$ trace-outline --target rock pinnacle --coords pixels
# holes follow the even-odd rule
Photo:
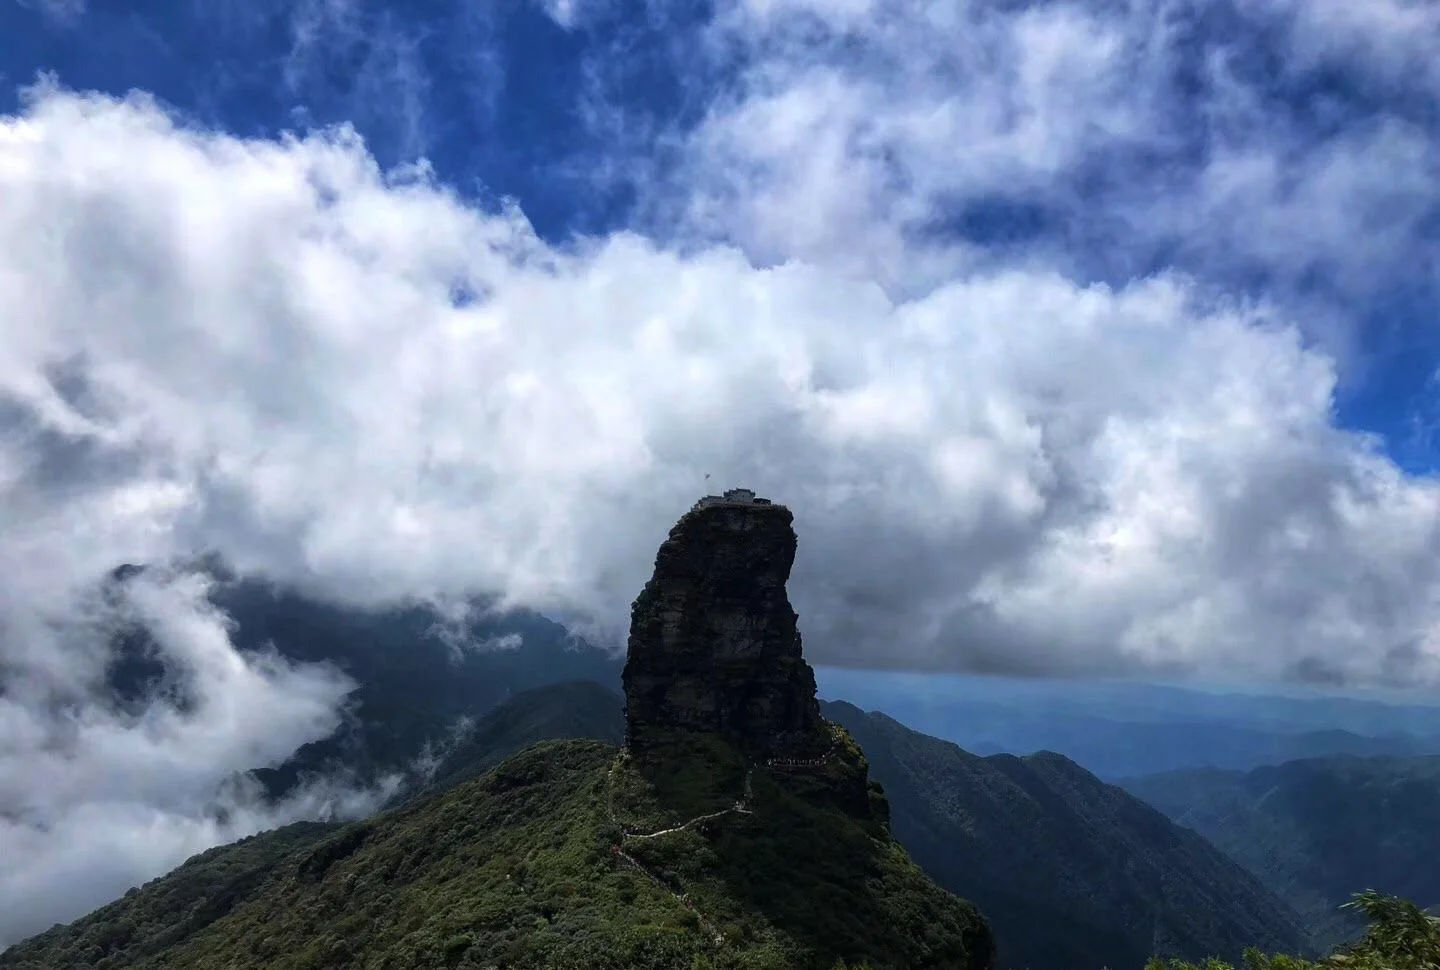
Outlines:
[[[623,679],[627,704],[627,728],[630,747],[643,751],[653,739],[678,731],[718,735],[751,758],[802,756],[826,745],[826,731],[818,709],[814,673],[803,657],[796,616],[785,589],[797,548],[791,510],[741,489],[733,489],[720,496],[705,496],[675,524],[657,554],[654,572],[634,604]]]

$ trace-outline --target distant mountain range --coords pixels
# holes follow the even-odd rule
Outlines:
[[[1300,911],[1317,942],[1328,946],[1353,937],[1361,927],[1357,916],[1338,908],[1357,889],[1370,888],[1411,899],[1423,906],[1440,905],[1440,757],[1335,757],[1299,760],[1246,772],[1217,770],[1180,771],[1123,780],[1121,786],[1211,841]]]
[[[1115,779],[1187,768],[1247,769],[1304,758],[1335,755],[1402,756],[1440,754],[1440,705],[1389,703],[1346,697],[1299,697],[1229,693],[1138,683],[1048,681],[950,675],[916,675],[821,668],[818,673],[822,694],[883,711],[915,730],[954,741],[976,754],[1058,751],[1103,778]]]
[[[978,904],[995,929],[1003,967],[1040,969],[1142,967],[1151,954],[1238,958],[1247,945],[1270,952],[1306,952],[1311,947],[1296,913],[1205,840],[1167,821],[1160,813],[1058,754],[975,756],[948,742],[907,729],[890,717],[831,702],[824,711],[855,734],[891,799],[893,831],[918,862],[944,886]]]
[[[1043,723],[1005,733],[1006,742],[982,741],[973,747],[980,754],[1057,750],[1109,780],[1187,768],[1213,768],[1244,769],[1283,763],[1299,759],[1337,755],[1372,756],[1407,756],[1440,753],[1440,738],[1419,738],[1408,735],[1366,736],[1338,729],[1291,734],[1264,731],[1244,726],[1198,722],[1121,722],[1099,717],[1048,716]]]

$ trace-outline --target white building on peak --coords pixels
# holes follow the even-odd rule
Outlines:
[[[734,488],[725,491],[721,496],[709,495],[702,498],[692,507],[692,511],[719,506],[770,506],[774,504],[768,499],[757,497],[753,490],[742,488]]]

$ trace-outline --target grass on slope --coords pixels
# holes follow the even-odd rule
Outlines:
[[[267,882],[274,868],[299,848],[310,845],[341,828],[338,824],[301,822],[199,853],[168,874],[154,880],[68,926],[58,926],[0,953],[0,968],[41,970],[141,966],[148,958],[183,944],[246,901]]]

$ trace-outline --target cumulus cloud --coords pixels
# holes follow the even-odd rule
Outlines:
[[[583,617],[613,644],[665,527],[712,475],[756,486],[797,507],[804,544],[794,587],[816,660],[1045,671],[1243,669],[1256,676],[1386,680],[1435,676],[1435,484],[1401,474],[1368,439],[1333,425],[1334,363],[1267,304],[1217,300],[1178,274],[1113,289],[1038,270],[975,272],[905,301],[821,264],[756,268],[737,250],[717,247],[680,255],[625,233],[560,254],[537,241],[518,212],[478,212],[422,177],[381,173],[346,131],[275,143],[179,128],[152,104],[46,91],[4,129],[6,193],[23,201],[3,215],[8,316],[3,392],[35,432],[6,453],[16,470],[76,454],[63,486],[108,509],[91,565],[118,554],[117,541],[148,536],[151,551],[192,545],[218,548],[242,567],[362,600],[486,590],[517,604]],[[12,486],[42,506],[56,488],[29,487],[22,473]]]

